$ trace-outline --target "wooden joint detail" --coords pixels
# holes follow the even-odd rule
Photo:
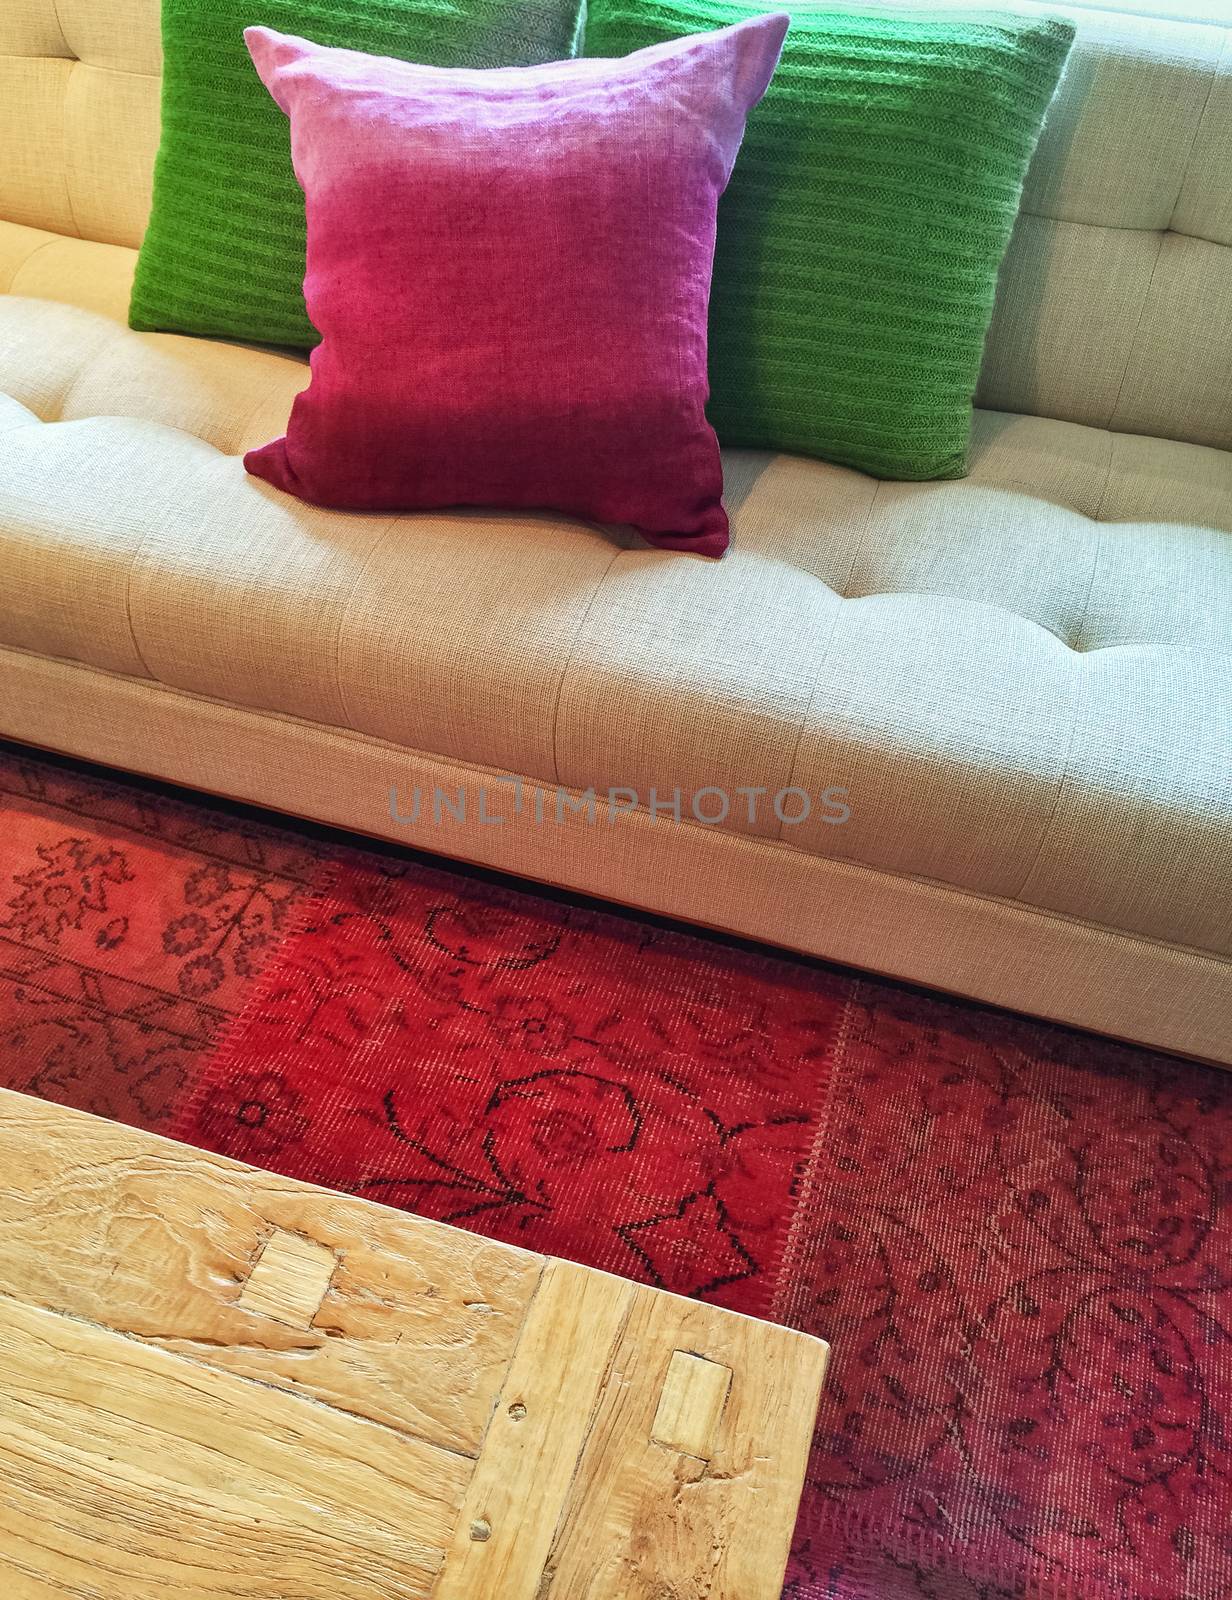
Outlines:
[[[338,1262],[335,1253],[326,1246],[306,1236],[275,1228],[264,1242],[237,1302],[240,1309],[297,1328],[310,1327],[331,1284]]]
[[[671,1357],[651,1432],[651,1440],[677,1452],[708,1461],[716,1454],[720,1424],[732,1384],[733,1374],[730,1368],[690,1352],[675,1349]]]

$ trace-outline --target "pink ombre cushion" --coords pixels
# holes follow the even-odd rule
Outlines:
[[[718,445],[703,412],[707,398],[707,316],[717,203],[733,169],[748,112],[765,93],[789,20],[772,14],[723,30],[652,47],[622,60],[582,60],[490,71],[430,68],[316,45],[257,27],[245,35],[260,76],[290,119],[294,166],[307,198],[307,305],[323,343],[313,352],[311,386],[296,400],[286,436],[245,456],[248,471],[317,505],[368,510],[472,505],[553,508],[601,522],[632,524],[654,544],[718,556],[729,543]]]

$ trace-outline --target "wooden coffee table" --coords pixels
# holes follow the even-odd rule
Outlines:
[[[98,1600],[412,1600],[778,1600],[828,1350],[807,1337],[248,1167],[0,1090],[0,1592],[9,1600],[68,1595]]]

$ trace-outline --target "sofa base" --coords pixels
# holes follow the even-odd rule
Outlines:
[[[566,807],[558,820],[554,788],[537,821],[534,784],[527,779],[519,815],[514,815],[514,789],[497,774],[409,751],[362,735],[247,709],[63,661],[0,648],[0,736],[755,939],[787,949],[1223,1065],[1232,1065],[1232,963],[1212,954],[1144,939],[1018,904],[803,852],[788,845],[631,810],[609,821],[603,806],[594,821]],[[471,796],[465,822],[430,797],[462,788]],[[476,815],[479,786],[490,796],[485,821]],[[424,799],[415,821],[411,798],[418,787]],[[391,788],[399,794],[399,821],[391,813]]]

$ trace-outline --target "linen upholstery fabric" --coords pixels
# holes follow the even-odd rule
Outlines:
[[[979,415],[969,481],[897,486],[802,458],[734,451],[726,461],[735,546],[724,563],[665,562],[624,536],[535,514],[337,515],[267,491],[244,474],[238,455],[289,409],[308,374],[303,362],[270,352],[126,331],[109,318],[68,305],[0,296],[0,570],[0,643],[273,715],[289,716],[470,768],[586,787],[690,792],[709,784],[849,788],[852,822],[784,828],[764,806],[752,825],[739,807],[707,837],[736,833],[1109,929],[1226,958],[1231,948],[1232,818],[1225,777],[1232,753],[1232,462],[1224,452],[1003,414]],[[618,854],[621,830],[602,830]]]
[[[982,405],[1231,448],[1232,436],[1232,228],[1232,30],[1083,11],[1076,14],[1079,34],[1024,189],[1023,206],[1004,268],[976,402]]]
[[[663,560],[626,535],[532,514],[335,515],[265,491],[244,475],[238,455],[281,429],[309,368],[282,354],[126,329],[133,250],[59,234],[50,220],[66,183],[62,124],[24,123],[19,159],[46,190],[24,226],[0,221],[0,733],[411,843],[1146,1043],[1231,1062],[1227,795],[1228,645],[1231,455],[1105,429],[1123,374],[1152,396],[1156,433],[1232,432],[1226,409],[1191,410],[1193,376],[1228,372],[1223,211],[1232,140],[1223,96],[1228,30],[1149,23],[1086,13],[1026,192],[1035,226],[1084,241],[1082,249],[1045,249],[1002,296],[1019,342],[987,362],[1013,409],[1063,401],[1072,421],[977,413],[970,480],[881,486],[841,468],[754,452],[729,452],[726,475],[736,544],[723,564]],[[567,811],[561,825],[538,826],[529,794],[522,818],[487,827],[475,815],[474,784],[516,771],[645,782],[799,777],[852,784],[852,824],[813,830],[709,826],[643,809],[609,828]],[[44,71],[53,6],[0,7],[0,120],[12,72]],[[466,824],[395,826],[387,804],[390,784],[471,792]],[[1211,245],[1173,311],[1114,245],[1153,251]],[[71,48],[92,54],[80,20],[102,19],[120,52],[138,48],[143,12],[112,0],[58,0]],[[1143,366],[1134,326],[1167,327],[1166,312],[1184,344]],[[1116,299],[1109,352],[1077,338]],[[15,145],[0,138],[0,213],[9,209]],[[1063,287],[1074,304],[1067,347],[1049,334]],[[101,154],[124,168],[128,143]]]
[[[0,218],[68,235],[128,246],[140,244],[149,211],[153,157],[158,144],[161,55],[158,0],[5,0],[0,6]]]
[[[258,27],[246,34],[260,76],[291,119],[294,164],[308,199],[308,309],[325,338],[312,357],[312,384],[295,402],[286,436],[245,457],[249,472],[318,505],[370,510],[465,505],[552,507],[607,522],[630,523],[657,545],[719,556],[728,541],[718,444],[705,417],[707,301],[718,198],[732,173],[748,110],[766,90],[788,23],[782,14],[642,52],[618,63],[573,62],[484,73],[427,68],[308,43]]]
[[[1066,19],[990,11],[827,6],[797,6],[780,70],[762,106],[751,118],[744,156],[722,208],[711,329],[712,419],[723,443],[798,450],[898,480],[962,476],[974,394],[1000,266],[1013,227],[1024,176],[1074,33]],[[586,52],[605,57],[749,14],[748,0],[589,0]]]
[[[243,29],[254,21],[330,44],[444,65],[483,67],[554,60],[571,52],[577,36],[580,0],[464,0],[446,5],[437,0],[262,0],[255,8],[251,0],[162,0],[164,55],[162,138],[154,179],[154,205],[137,272],[131,311],[133,327],[219,335],[303,347],[317,342],[303,302],[305,231],[303,202],[292,169],[286,124],[256,78],[244,44]]]
[[[560,827],[535,823],[537,794],[551,817],[556,793],[526,786],[522,814],[502,826],[483,825],[472,813],[445,837],[428,821],[397,832],[397,841],[680,918],[736,929],[750,937],[1124,1038],[1228,1064],[1227,996],[1232,967],[1228,960],[1176,946],[1127,937],[1107,928],[837,859],[804,854],[772,841],[698,828],[668,826],[638,810],[614,829],[590,827],[581,812],[566,811]],[[258,712],[87,667],[0,647],[0,676],[8,689],[7,726],[18,737],[217,793],[222,772],[252,802],[283,810],[294,793],[297,813],[349,829],[390,836],[387,791],[456,794],[492,776],[471,767],[300,720]]]

